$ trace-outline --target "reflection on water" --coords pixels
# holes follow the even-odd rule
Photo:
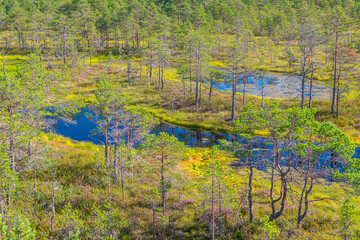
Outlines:
[[[150,133],[157,134],[165,132],[178,138],[180,142],[184,142],[188,147],[210,147],[220,142],[218,141],[224,139],[231,142],[239,142],[246,145],[247,143],[245,140],[234,134],[218,132],[211,132],[191,130],[186,128],[172,125],[165,123],[159,123]],[[92,142],[96,144],[102,144],[105,139],[101,136],[93,136],[91,133],[97,126],[87,118],[86,114],[90,114],[92,112],[87,109],[83,109],[82,111],[75,115],[73,119],[78,123],[75,125],[70,125],[63,122],[59,121],[55,127],[57,133],[75,140]],[[254,157],[259,163],[262,160],[269,160],[271,153],[272,148],[273,150],[273,145],[269,139],[264,137],[255,137],[253,145],[254,153],[253,151]],[[330,153],[324,153],[321,157],[323,160],[332,158]],[[359,148],[356,148],[355,157],[360,157]],[[257,167],[260,169],[266,169],[265,165]],[[240,158],[239,164],[241,164],[241,160]]]
[[[91,111],[88,109],[82,109],[82,111],[76,114],[73,118],[73,120],[77,123],[75,124],[69,124],[61,120],[58,121],[54,127],[57,133],[59,134],[77,141],[82,141],[91,142],[97,144],[102,144],[104,140],[105,139],[100,136],[94,136],[90,133],[95,129],[96,129],[96,124],[88,119],[87,114],[91,114]]]
[[[161,132],[165,132],[178,138],[182,142],[191,147],[210,147],[218,143],[219,140],[225,139],[232,142],[241,140],[238,136],[230,133],[215,132],[197,131],[161,122],[150,133],[154,134],[158,134]],[[76,114],[73,119],[77,124],[68,124],[63,121],[59,120],[54,127],[56,132],[59,134],[77,141],[84,141],[91,142],[97,144],[102,144],[104,141],[104,137],[91,134],[96,128],[96,124],[88,119],[87,114],[91,114],[91,111],[88,109],[83,109],[82,111]],[[257,147],[262,149],[265,148],[266,142],[266,138],[257,137],[257,141],[260,145]]]
[[[291,75],[275,73],[266,73],[262,76],[239,77],[237,91],[242,93],[243,89],[243,84],[245,80],[246,86],[246,93],[257,96],[261,96],[262,92],[262,86],[264,86],[264,93],[265,97],[270,98],[299,98],[301,93],[301,84],[300,77],[296,75]],[[331,92],[329,88],[321,84],[314,80],[313,85],[313,89],[312,93],[313,99],[329,99],[330,94]],[[214,89],[226,91],[230,91],[232,88],[232,73],[226,73],[224,81],[214,81],[213,84]],[[305,89],[305,96],[309,97],[309,84],[310,83],[306,82]]]

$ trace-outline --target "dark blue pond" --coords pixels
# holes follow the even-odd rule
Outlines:
[[[210,147],[217,143],[220,139],[226,139],[230,141],[235,140],[235,136],[231,134],[227,133],[216,133],[197,131],[161,122],[161,123],[154,127],[154,129],[149,133],[154,134],[158,134],[161,132],[166,132],[170,135],[176,136],[180,141],[184,142],[187,146],[194,147]],[[83,109],[82,111],[74,115],[73,120],[77,123],[73,124],[67,123],[61,120],[58,121],[54,127],[56,133],[72,139],[78,141],[84,141],[91,142],[97,144],[101,144],[105,141],[103,136],[95,135],[93,133],[96,128],[96,124],[86,116],[93,113],[88,109]]]
[[[236,135],[227,133],[215,132],[197,131],[164,123],[160,123],[149,133],[158,134],[162,132],[165,132],[178,138],[180,142],[184,142],[188,147],[210,147],[219,143],[219,141],[224,139],[230,142],[235,142],[246,143],[243,139]],[[84,109],[82,111],[75,115],[73,119],[78,123],[74,124],[67,124],[61,120],[54,126],[57,133],[77,141],[85,141],[92,142],[96,144],[102,144],[105,139],[101,136],[92,135],[92,131],[96,128],[96,124],[88,119],[87,114],[91,114],[90,110]],[[267,163],[272,149],[273,149],[273,145],[268,138],[262,137],[256,137],[253,144],[254,156],[260,164],[258,168],[263,170],[267,168],[265,164],[261,164],[262,160]],[[323,160],[332,158],[330,153],[324,153],[321,157]],[[356,150],[354,157],[360,157],[359,147]]]

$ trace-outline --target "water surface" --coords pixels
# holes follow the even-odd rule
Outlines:
[[[248,77],[239,77],[238,80],[237,92],[243,92],[244,81],[246,84],[246,93],[251,95],[260,96],[262,95],[262,86],[264,90],[264,96],[267,98],[279,98],[284,99],[301,98],[301,85],[300,76],[287,74],[273,73],[269,73],[267,72],[262,75],[255,75]],[[318,81],[314,81],[312,95],[313,99],[317,99],[324,100],[329,99],[331,93],[331,89],[327,87],[322,83]],[[232,91],[232,73],[227,73],[225,78],[221,81],[214,81],[213,84],[214,89],[225,91]],[[308,97],[309,95],[309,81],[307,81],[305,85],[305,96]]]
[[[172,125],[163,122],[154,127],[154,128],[150,133],[157,134],[164,132],[176,137],[179,141],[183,142],[190,147],[210,147],[219,143],[219,141],[224,139],[230,142],[237,142],[247,144],[245,140],[237,135],[228,133],[218,132],[199,131],[193,130],[183,127]],[[74,124],[67,124],[61,120],[56,124],[55,129],[57,133],[77,141],[85,141],[97,144],[101,144],[105,141],[103,136],[92,135],[92,133],[96,128],[96,124],[89,120],[86,115],[92,112],[88,109],[84,109],[75,115],[73,119],[78,123]],[[273,148],[272,142],[266,137],[255,137],[253,143],[254,155],[254,159],[259,162],[262,160],[269,161],[270,155]],[[330,152],[322,154],[321,159],[323,160],[330,159],[331,155]],[[354,157],[360,157],[359,147],[356,150]],[[266,165],[264,164],[256,167],[260,169],[265,169]]]

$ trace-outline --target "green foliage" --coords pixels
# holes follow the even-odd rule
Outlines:
[[[275,222],[275,220],[271,221],[268,221],[268,219],[264,219],[262,222],[262,226],[265,236],[265,238],[263,239],[272,240],[278,239],[280,232],[280,231],[277,226]]]
[[[85,227],[84,225],[84,221],[80,218],[81,214],[79,210],[72,207],[71,203],[67,203],[64,207],[61,212],[62,217],[63,215],[63,220],[64,224],[66,227],[70,227],[73,229],[75,229],[75,231],[68,236],[71,239],[78,237],[78,232]],[[70,236],[70,235],[74,235],[72,236]]]
[[[356,206],[352,204],[348,198],[347,198],[343,204],[340,209],[340,221],[342,226],[341,233],[341,237],[344,239],[357,239],[357,237],[354,232],[356,223],[354,219],[355,211]]]
[[[80,230],[77,228],[74,233],[71,231],[69,233],[69,237],[65,238],[65,240],[78,240],[82,239],[80,237]]]
[[[249,139],[255,137],[255,133],[257,130],[261,130],[264,128],[266,120],[263,117],[261,113],[257,108],[256,106],[251,103],[248,103],[241,111],[239,117],[234,123],[235,133],[239,134],[242,137]]]
[[[223,178],[225,173],[224,170],[223,166],[219,158],[219,151],[217,147],[213,147],[208,151],[203,152],[202,155],[202,163],[199,165],[193,165],[193,169],[200,172],[201,174],[200,176],[205,180],[218,179],[216,180]]]
[[[143,146],[145,150],[146,149],[150,151],[160,155],[163,154],[170,157],[174,157],[177,159],[181,159],[186,156],[184,154],[186,150],[185,145],[184,143],[179,141],[176,137],[168,134],[164,132],[161,132],[158,136],[154,134],[150,134],[146,136],[145,142]]]
[[[1,193],[0,191],[1,196],[6,196],[6,194],[11,194],[15,192],[17,190],[13,187],[18,183],[19,179],[19,175],[11,169],[12,164],[7,153],[2,151],[6,150],[2,148],[0,148],[0,174],[1,176],[0,181],[0,185]]]
[[[36,239],[36,233],[32,226],[31,225],[30,220],[25,216],[19,213],[12,213],[11,215],[7,215],[7,216],[0,215],[0,238],[5,240],[22,239],[27,240],[31,240]]]

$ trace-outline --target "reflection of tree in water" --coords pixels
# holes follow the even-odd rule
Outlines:
[[[214,145],[219,144],[219,140],[225,139],[230,142],[238,142],[245,146],[248,143],[238,135],[228,133],[216,132],[205,132],[192,130],[185,128],[164,123],[160,123],[150,132],[153,134],[158,134],[162,132],[165,132],[178,138],[182,142],[191,147],[210,147]],[[96,144],[99,144],[98,139],[90,138],[89,133],[95,127],[85,115],[92,112],[89,110],[84,110],[75,116],[78,123],[76,126],[61,124],[61,127],[57,129],[58,133],[66,136],[69,132],[74,134],[69,136],[75,140],[86,141],[90,141]],[[266,170],[266,165],[261,163],[266,161],[264,159],[271,157],[272,151],[274,145],[270,142],[268,138],[262,137],[256,137],[253,143],[254,150],[253,152],[254,158],[260,162],[258,168]],[[322,159],[326,159],[331,158],[331,153],[323,153]],[[360,157],[360,153],[359,148],[356,148],[355,156]],[[298,164],[301,164],[301,159],[299,159]],[[298,156],[290,156],[295,158]]]
[[[260,71],[256,71],[246,75],[248,76],[240,75],[238,78],[238,83],[239,87],[236,92],[243,92],[244,81],[246,86],[247,84],[246,91],[247,94],[251,94],[262,97],[263,93],[267,98],[298,98],[300,95],[300,90],[301,86],[299,76],[295,75],[287,74],[277,74]],[[313,98],[322,99],[327,99],[330,92],[330,89],[318,82],[314,82],[312,94]],[[218,90],[227,91],[231,91],[232,87],[230,80],[232,80],[232,73],[226,74],[223,80],[214,80],[213,84],[213,88]],[[308,84],[305,85],[307,97],[309,96],[309,88]]]

